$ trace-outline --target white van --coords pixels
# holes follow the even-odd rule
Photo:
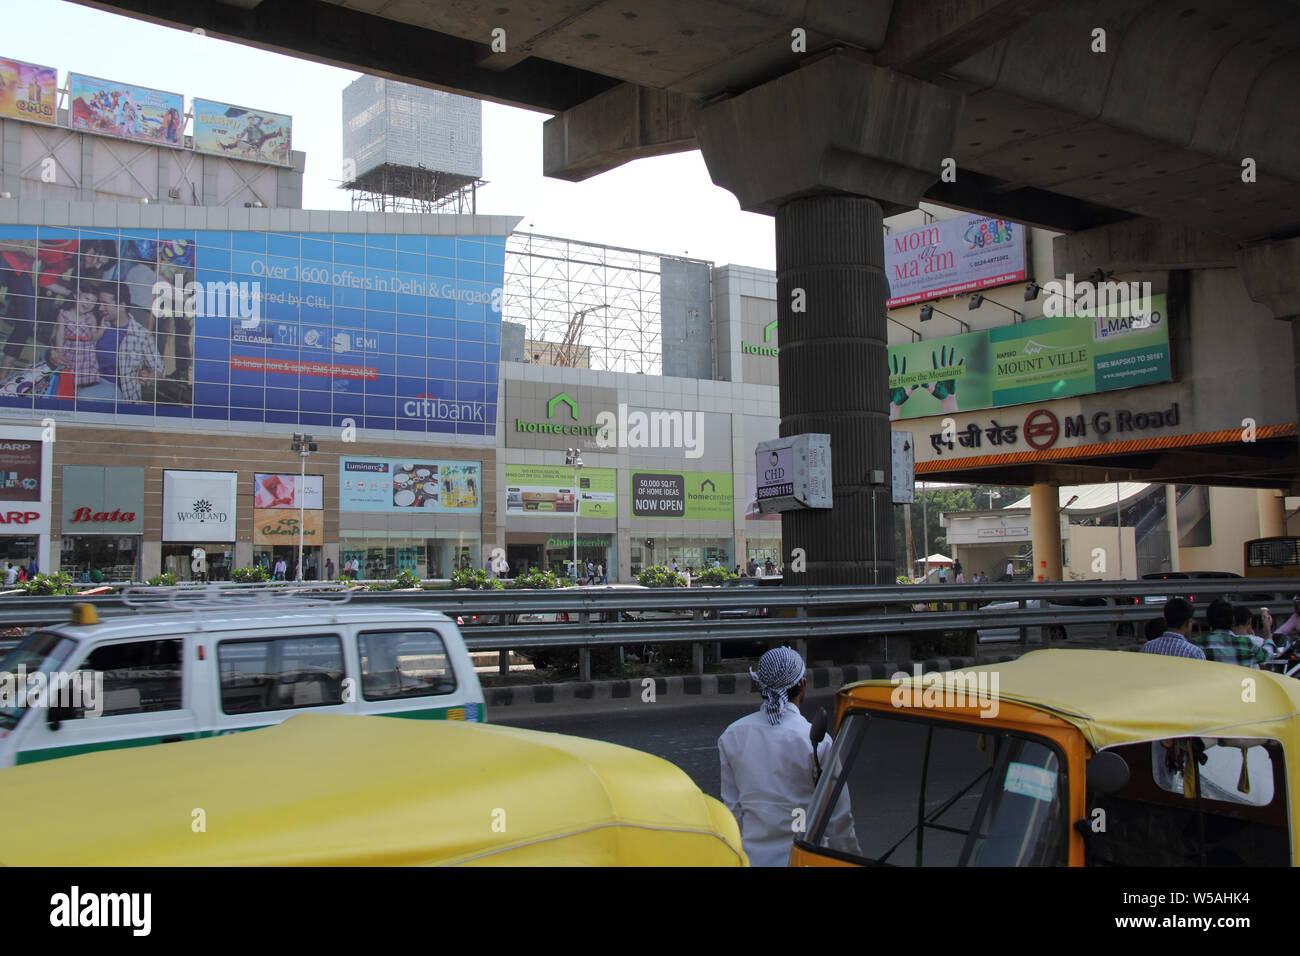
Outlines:
[[[27,637],[0,666],[0,679],[9,681],[10,693],[0,698],[0,767],[100,750],[180,741],[264,727],[302,712],[373,714],[422,719],[485,720],[483,691],[456,625],[441,612],[380,606],[361,606],[288,594],[239,594],[235,586],[180,601],[100,621],[91,605],[80,605],[67,625],[47,627]],[[89,674],[97,685],[102,674],[102,693],[97,701],[76,694],[75,706],[58,706],[70,700],[31,702],[18,676],[38,673]]]

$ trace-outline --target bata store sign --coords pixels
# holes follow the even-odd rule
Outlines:
[[[163,540],[169,542],[231,542],[235,541],[237,473],[186,471],[165,471],[163,495]]]
[[[62,534],[67,535],[92,534],[143,534],[143,467],[103,467],[63,466],[61,494],[62,500]]]

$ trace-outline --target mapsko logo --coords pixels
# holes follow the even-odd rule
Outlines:
[[[178,510],[177,515],[178,522],[194,522],[205,523],[211,521],[219,524],[226,523],[229,517],[228,513],[215,511],[211,502],[201,498],[194,501],[190,510]]]
[[[403,411],[406,417],[440,421],[456,421],[485,422],[485,409],[483,403],[449,401],[423,393],[403,404]]]

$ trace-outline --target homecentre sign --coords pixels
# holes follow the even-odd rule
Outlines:
[[[562,435],[594,436],[596,432],[596,425],[572,424],[579,419],[577,402],[566,393],[560,392],[547,401],[546,412],[548,422],[526,421],[520,418],[515,418],[515,431],[520,432]]]
[[[773,320],[764,327],[764,346],[753,345],[742,341],[742,353],[772,357],[779,357],[779,347],[768,345],[777,329],[777,321]]]

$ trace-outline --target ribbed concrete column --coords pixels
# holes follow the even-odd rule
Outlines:
[[[1259,519],[1259,537],[1276,537],[1285,535],[1284,501],[1275,491],[1268,489],[1258,489],[1257,496]]]
[[[781,436],[811,432],[831,434],[833,509],[787,512],[782,516],[787,583],[797,586],[843,584],[894,584],[893,501],[888,484],[871,484],[872,471],[890,475],[890,427],[888,417],[886,310],[888,283],[883,270],[882,207],[868,198],[824,195],[789,201],[776,213],[776,234]],[[808,567],[805,574],[791,573],[790,555],[794,548],[804,548]],[[801,302],[804,311],[792,311]]]
[[[1167,484],[1165,488],[1166,498],[1166,526],[1169,537],[1170,559],[1170,571],[1180,571],[1180,536],[1177,515],[1177,487],[1173,484]]]
[[[1032,548],[1034,565],[1031,574],[1031,580],[1060,581],[1062,576],[1061,554],[1062,542],[1060,531],[1060,507],[1058,486],[1053,483],[1042,482],[1032,485],[1030,491]]]

